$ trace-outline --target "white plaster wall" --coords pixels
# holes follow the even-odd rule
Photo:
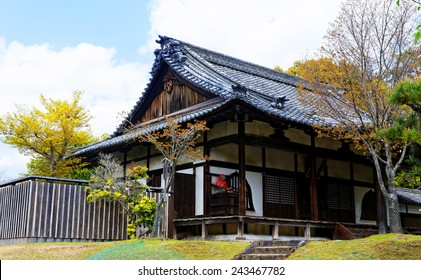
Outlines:
[[[248,146],[246,146],[245,153],[246,165],[258,166],[262,166],[262,148],[258,147]]]
[[[251,122],[246,122],[245,125],[245,133],[248,134],[267,137],[274,133],[274,128],[270,126],[270,124],[264,122],[258,121],[255,121]]]
[[[274,168],[283,170],[294,171],[294,153],[282,150],[279,150],[271,148],[267,148],[266,151],[266,167],[270,168]]]
[[[195,185],[195,214],[196,216],[201,215],[203,215],[204,211],[204,203],[203,199],[204,195],[204,168],[202,167],[197,167],[195,170],[195,175],[196,173],[195,180],[196,180]]]
[[[324,137],[316,137],[315,140],[315,146],[319,148],[324,148],[333,150],[337,150],[342,147],[341,142],[330,138]]]
[[[163,162],[162,164],[163,157],[161,156],[157,157],[154,157],[150,159],[150,165],[149,170],[153,170],[162,169],[163,167]]]
[[[229,135],[237,134],[238,130],[237,123],[229,121],[224,122],[216,124],[213,128],[211,128],[208,132],[208,140],[210,140],[218,138]]]
[[[354,190],[355,210],[355,219],[357,224],[361,224],[376,225],[376,221],[366,220],[361,220],[361,214],[362,200],[364,196],[370,189],[364,187],[360,187],[356,186],[355,188],[354,186]]]
[[[370,167],[359,164],[353,164],[354,178],[354,180],[358,181],[367,182],[371,183],[374,182],[373,173],[373,169]]]
[[[262,174],[260,173],[246,171],[246,178],[251,188],[252,192],[253,206],[254,204],[255,211],[247,211],[246,215],[257,216],[263,216],[263,181]]]
[[[350,172],[350,164],[347,162],[334,160],[328,159],[327,161],[328,169],[328,173],[329,177],[332,177],[346,179],[351,179]]]
[[[238,163],[238,148],[236,144],[226,144],[228,145],[217,146],[219,147],[212,148],[210,154],[210,158],[213,160],[217,160],[235,163]]]
[[[290,139],[291,142],[294,142],[307,145],[311,145],[311,139],[310,135],[304,133],[304,131],[302,130],[291,128],[287,129],[289,130],[285,130],[285,136]]]
[[[131,150],[130,149],[127,153],[127,161],[129,161],[129,162],[136,158],[137,158],[148,155],[147,154],[147,147],[138,145],[140,146],[138,146],[133,147]]]

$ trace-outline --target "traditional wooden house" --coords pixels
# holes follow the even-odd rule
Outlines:
[[[179,164],[171,198],[168,235],[177,238],[192,236],[208,238],[219,236],[241,238],[280,238],[284,236],[333,238],[338,234],[350,234],[347,229],[364,229],[366,234],[377,232],[378,226],[385,226],[385,214],[383,200],[376,186],[373,168],[370,160],[347,144],[332,139],[316,137],[311,126],[315,124],[323,124],[324,120],[317,116],[311,106],[300,101],[297,96],[298,78],[171,38],[161,36],[157,42],[162,46],[155,53],[156,57],[151,73],[151,79],[143,94],[126,119],[110,138],[78,150],[77,155],[94,158],[98,153],[114,153],[126,166],[133,162],[149,167],[152,186],[162,186],[162,156],[149,143],[141,143],[137,140],[139,135],[163,128],[165,121],[164,116],[171,116],[184,123],[197,119],[206,120],[210,129],[200,139],[197,144],[210,159],[205,161],[185,162]],[[411,210],[412,228],[420,228],[420,213],[414,211],[415,207]],[[216,183],[223,174],[229,190],[218,188]],[[129,123],[143,123],[130,129]]]

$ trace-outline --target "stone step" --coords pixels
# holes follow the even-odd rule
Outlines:
[[[303,245],[303,241],[297,240],[267,240],[263,241],[255,241],[250,247],[246,248],[244,252],[236,256],[234,259],[245,260],[283,260],[287,258],[296,248]]]
[[[293,249],[293,247],[289,246],[260,246],[253,248],[251,252],[253,254],[289,254]]]
[[[258,246],[290,246],[294,247],[298,245],[300,241],[298,240],[268,240],[266,241],[260,241],[258,242]]]
[[[241,258],[241,260],[282,260],[286,259],[289,255],[290,254],[244,254]]]

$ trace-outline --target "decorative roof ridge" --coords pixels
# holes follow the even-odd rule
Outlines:
[[[302,85],[306,82],[300,78],[296,76],[275,70],[268,67],[264,66],[241,59],[225,54],[205,48],[189,43],[179,40],[174,39],[169,37],[165,37],[166,42],[171,42],[166,44],[169,45],[173,44],[180,48],[180,46],[184,46],[194,51],[199,51],[201,56],[213,63],[238,70],[252,74],[258,76],[291,85],[296,86]]]

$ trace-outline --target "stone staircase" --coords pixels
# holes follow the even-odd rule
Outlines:
[[[295,240],[290,240],[286,241],[282,240],[273,240],[271,241],[256,241],[254,242],[240,254],[234,257],[235,260],[284,260],[293,252],[299,247],[305,244],[305,241]]]

